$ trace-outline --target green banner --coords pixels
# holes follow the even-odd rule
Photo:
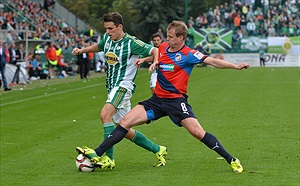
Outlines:
[[[212,50],[213,49],[226,51],[224,50],[230,50],[232,47],[232,30],[223,28],[206,28],[208,29],[204,29],[194,30],[196,29],[190,30],[190,33],[192,33],[194,38],[194,45],[201,42],[203,47],[204,47],[205,49],[206,45],[210,44]]]

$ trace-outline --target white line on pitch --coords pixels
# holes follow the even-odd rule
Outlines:
[[[76,88],[77,89],[72,89],[58,92],[47,94],[39,96],[23,99],[15,101],[10,102],[8,103],[0,104],[0,106],[4,106],[18,103],[27,101],[36,99],[43,98],[51,96],[65,93],[74,91],[83,89],[97,86],[105,84],[106,83],[99,83],[101,84],[96,84],[88,86]]]

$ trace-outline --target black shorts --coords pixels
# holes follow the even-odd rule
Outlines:
[[[188,103],[186,98],[159,98],[154,94],[152,97],[147,100],[138,103],[139,105],[143,105],[146,111],[147,116],[148,118],[148,122],[146,123],[150,123],[150,122],[158,119],[165,116],[169,116],[173,123],[180,127],[182,126],[180,123],[183,119],[192,117],[196,118],[192,110],[192,108]]]

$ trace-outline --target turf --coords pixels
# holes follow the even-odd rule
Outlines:
[[[1,91],[1,146],[0,150],[1,160],[1,180],[0,185],[252,185],[300,185],[300,173],[299,143],[299,68],[252,68],[241,71],[206,68],[195,68],[191,76],[188,89],[189,101],[202,126],[217,137],[229,152],[240,159],[244,167],[244,172],[240,174],[234,174],[229,165],[214,152],[195,139],[183,128],[176,127],[168,118],[163,118],[150,124],[136,127],[153,141],[168,147],[167,166],[158,168],[153,166],[156,162],[155,156],[151,153],[144,150],[125,140],[115,146],[116,169],[108,171],[97,170],[91,173],[83,173],[76,170],[75,163],[76,156],[75,147],[83,145],[97,147],[103,138],[103,130],[99,117],[99,113],[106,100],[105,79],[104,74],[94,73],[86,81],[80,80],[78,76],[62,79],[42,80],[32,81],[30,85],[13,87],[12,91],[6,92]],[[149,81],[149,75],[146,69],[140,69],[136,80],[137,88],[132,100],[132,105],[150,96]]]

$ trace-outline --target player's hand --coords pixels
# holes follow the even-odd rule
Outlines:
[[[134,64],[135,64],[136,67],[140,67],[141,64],[145,62],[145,59],[144,58],[140,58],[136,60]]]
[[[78,48],[74,48],[72,51],[72,55],[80,55],[81,53],[80,49]]]
[[[249,68],[250,65],[248,63],[244,62],[242,63],[237,66],[237,70],[240,70]]]
[[[152,73],[156,70],[158,63],[159,62],[155,62],[151,64],[149,68],[149,72]]]

